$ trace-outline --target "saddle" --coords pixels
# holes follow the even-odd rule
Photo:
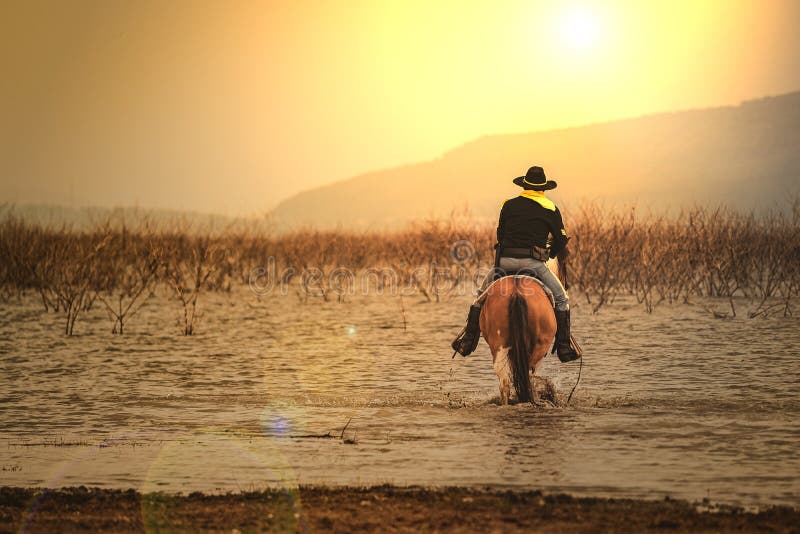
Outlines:
[[[500,280],[504,278],[511,277],[525,278],[533,280],[540,285],[547,297],[552,307],[555,307],[555,302],[553,293],[543,282],[534,276],[527,274],[519,273],[521,274],[505,275],[495,279],[486,289],[482,294],[477,297],[473,304],[479,304],[483,302],[492,287]]]

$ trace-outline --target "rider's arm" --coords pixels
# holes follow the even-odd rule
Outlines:
[[[556,207],[553,217],[553,223],[551,227],[551,232],[553,236],[550,251],[550,258],[554,258],[563,250],[567,243],[568,237],[564,227],[560,211]]]
[[[497,242],[501,244],[505,233],[505,217],[504,217],[506,210],[506,203],[504,203],[500,213],[497,229]]]

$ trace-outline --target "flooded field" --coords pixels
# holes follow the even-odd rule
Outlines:
[[[301,301],[294,295],[261,298],[242,288],[231,294],[203,294],[196,336],[180,336],[181,306],[164,296],[153,297],[127,326],[125,336],[111,335],[112,322],[99,305],[79,318],[73,337],[63,336],[63,316],[45,313],[35,298],[0,305],[0,444],[2,485],[55,487],[81,485],[154,491],[238,491],[303,484],[362,485],[379,483],[533,488],[577,494],[654,498],[669,496],[751,506],[800,503],[800,361],[800,318],[718,319],[700,306],[662,305],[649,315],[633,302],[619,301],[593,316],[585,304],[574,309],[575,332],[586,352],[581,381],[569,407],[564,403],[578,376],[578,363],[562,365],[551,355],[541,372],[557,389],[558,407],[498,406],[497,383],[485,342],[472,357],[452,359],[448,343],[462,326],[468,302],[465,296],[435,305],[405,298],[405,329],[400,298],[385,296],[357,297],[348,302]],[[705,306],[727,306],[707,300]]]

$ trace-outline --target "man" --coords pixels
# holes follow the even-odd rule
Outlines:
[[[497,228],[498,264],[485,280],[479,294],[483,292],[494,279],[506,274],[528,274],[540,280],[552,291],[555,302],[555,314],[557,322],[556,347],[559,359],[563,362],[569,362],[581,357],[570,343],[570,317],[567,293],[559,280],[544,263],[550,258],[554,258],[564,249],[568,240],[559,210],[544,192],[557,186],[556,181],[548,180],[542,168],[535,165],[527,171],[526,175],[515,178],[513,182],[524,189],[518,197],[507,200],[502,207]],[[473,352],[477,346],[480,336],[479,320],[482,303],[471,305],[465,331],[452,344],[453,349],[465,357]]]

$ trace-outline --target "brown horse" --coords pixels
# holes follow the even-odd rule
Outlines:
[[[502,404],[508,404],[512,382],[516,391],[519,402],[538,402],[538,396],[532,385],[530,371],[535,375],[549,349],[553,344],[556,332],[556,321],[552,305],[542,286],[537,281],[525,276],[508,276],[495,281],[484,294],[485,300],[480,317],[480,329],[492,352],[494,370],[498,377]]]

